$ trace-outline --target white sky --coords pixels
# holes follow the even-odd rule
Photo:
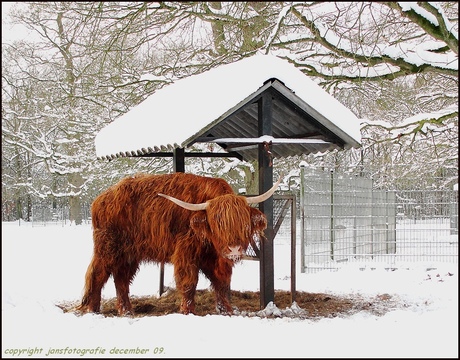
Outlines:
[[[259,89],[265,81],[271,78],[278,78],[299,97],[337,126],[360,143],[360,120],[347,108],[311,80],[299,70],[284,60],[271,55],[257,55],[249,58],[215,68],[201,74],[182,79],[161,89],[101,130],[96,137],[96,154],[100,157],[127,151],[133,151],[143,148],[173,144],[181,145],[185,140],[192,136]]]
[[[71,313],[64,313],[55,304],[73,303],[81,300],[85,272],[91,258],[93,245],[90,225],[72,226],[51,225],[34,227],[26,223],[3,223],[2,224],[2,358],[18,358],[5,351],[42,349],[41,354],[30,356],[25,351],[21,357],[31,359],[45,356],[50,349],[106,349],[102,358],[127,357],[108,353],[113,349],[148,349],[148,353],[142,357],[155,357],[154,350],[163,347],[162,358],[218,358],[222,357],[247,358],[378,358],[458,358],[458,263],[406,263],[395,271],[384,270],[385,264],[374,263],[375,270],[365,263],[344,265],[337,272],[325,271],[311,274],[301,273],[297,265],[297,289],[303,291],[361,298],[363,302],[372,302],[376,296],[390,297],[395,306],[387,313],[380,316],[363,310],[356,314],[311,320],[283,318],[271,319],[213,315],[201,316],[175,314],[139,318],[113,317],[91,314],[78,317]],[[289,236],[275,239],[275,289],[286,290],[290,288],[290,257]],[[159,274],[157,264],[142,265],[131,287],[130,296],[156,296],[158,292]],[[231,285],[234,290],[259,291],[258,261],[244,261],[235,267]],[[108,299],[115,297],[115,288],[111,277],[103,291],[103,298]],[[165,265],[165,285],[174,287],[171,266]],[[76,354],[57,354],[48,358],[92,358]],[[209,282],[200,277],[199,289],[208,288]],[[297,264],[299,264],[300,250],[298,245]],[[421,230],[417,239],[424,238]]]
[[[2,21],[6,19],[8,14],[7,13],[10,9],[12,5],[17,4],[16,2],[7,2],[3,1],[1,2],[2,10]]]
[[[1,6],[2,4],[2,43],[9,42],[16,40],[26,39],[30,35],[30,31],[23,26],[15,25],[13,26],[8,23],[9,19],[8,18],[8,13],[12,7],[21,6],[21,3],[15,2],[6,2],[2,1]]]

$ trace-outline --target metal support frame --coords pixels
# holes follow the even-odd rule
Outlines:
[[[275,201],[284,201],[281,211],[279,215],[276,219],[276,222],[274,226],[274,235],[276,236],[284,220],[290,207],[291,214],[290,235],[291,233],[290,244],[291,251],[290,256],[290,260],[291,268],[290,266],[291,282],[290,286],[291,292],[291,303],[295,302],[296,296],[296,199],[294,195],[274,195],[273,197]]]

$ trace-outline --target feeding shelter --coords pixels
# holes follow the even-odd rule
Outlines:
[[[120,157],[157,157],[173,156],[174,171],[185,171],[185,157],[234,157],[248,161],[257,160],[259,171],[259,194],[266,191],[273,186],[273,161],[277,158],[342,149],[360,146],[360,121],[351,111],[336,100],[289,62],[270,55],[256,55],[236,62],[218,67],[177,81],[157,91],[131,110],[102,129],[96,136],[96,153],[99,159],[114,159]],[[273,242],[273,198],[259,204],[259,209],[267,216],[268,227],[265,232],[266,240],[260,243],[260,291],[262,308],[274,299]],[[187,152],[195,143],[217,143],[225,152]]]

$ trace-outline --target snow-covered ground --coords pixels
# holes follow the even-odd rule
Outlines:
[[[427,358],[458,357],[458,263],[431,263],[428,271],[426,264],[408,263],[397,271],[388,271],[382,266],[364,267],[360,264],[349,264],[334,272],[326,271],[311,274],[297,273],[297,291],[324,292],[337,295],[358,295],[369,298],[379,294],[389,294],[401,305],[381,316],[362,311],[354,315],[316,320],[306,320],[286,318],[266,319],[252,317],[208,315],[203,317],[190,315],[173,314],[159,317],[123,318],[89,314],[78,317],[71,313],[65,313],[55,304],[78,301],[82,294],[85,273],[92,254],[91,225],[74,226],[64,225],[32,226],[26,223],[4,223],[2,225],[2,357],[87,357],[185,357],[189,358],[222,357],[298,357],[305,358],[334,357],[347,358],[396,357]],[[290,285],[289,238],[275,240],[275,289],[289,290]],[[159,284],[158,265],[148,264],[142,266],[131,287],[131,296],[157,295]],[[257,291],[259,287],[259,263],[254,261],[244,261],[235,267],[231,289]],[[105,298],[115,297],[114,282],[110,279],[102,293]],[[174,286],[172,267],[166,266],[165,285]],[[208,288],[209,282],[202,277],[198,288]]]

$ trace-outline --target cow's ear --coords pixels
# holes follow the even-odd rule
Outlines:
[[[251,221],[253,229],[258,230],[262,230],[266,229],[267,225],[267,221],[265,216],[260,210],[251,207],[250,209],[251,213]]]
[[[204,211],[197,211],[191,216],[190,221],[190,225],[193,230],[197,236],[201,238],[205,238],[209,237],[208,235],[210,232],[209,226],[207,221],[206,212]]]

